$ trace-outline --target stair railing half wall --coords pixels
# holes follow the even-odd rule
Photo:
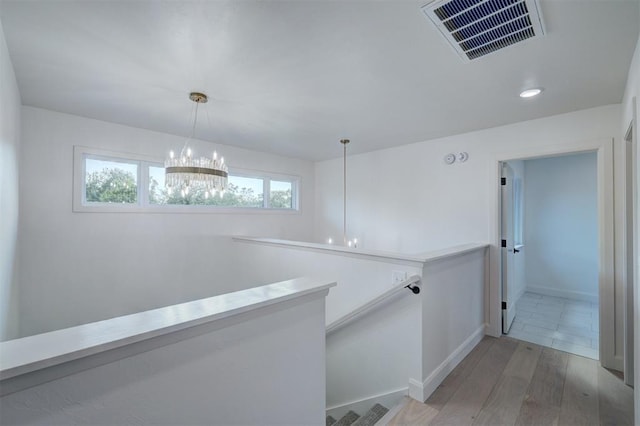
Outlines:
[[[408,289],[414,294],[420,294],[420,285],[421,276],[414,275],[401,282],[375,297],[329,324],[326,329],[326,334],[329,335],[365,314],[398,293],[404,289]]]

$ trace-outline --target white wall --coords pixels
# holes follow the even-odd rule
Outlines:
[[[578,144],[600,138],[620,138],[620,105],[611,105],[581,111],[387,149],[348,157],[348,224],[349,234],[357,236],[365,248],[408,253],[425,251],[475,241],[489,241],[490,203],[495,188],[493,163],[496,156],[508,157],[511,152],[515,155],[534,150],[538,147],[550,147],[560,144]],[[316,200],[315,239],[322,242],[328,236],[341,235],[342,219],[342,158],[316,163]],[[448,152],[469,152],[469,161],[445,165],[443,158]],[[351,144],[366,143],[354,139]]]
[[[235,266],[242,267],[243,260],[229,255],[230,239],[226,236],[239,234],[294,239],[309,239],[312,227],[314,179],[313,163],[204,142],[194,145],[196,152],[218,149],[232,166],[301,176],[301,212],[297,214],[268,213],[200,214],[126,213],[72,213],[73,145],[80,145],[103,149],[148,155],[163,160],[168,150],[183,146],[184,138],[30,107],[22,107],[22,161],[20,186],[21,192],[20,254],[25,257],[20,270],[20,332],[23,336],[205,297],[239,289],[230,275]]]
[[[17,261],[19,207],[18,196],[21,105],[21,100],[10,56],[7,48],[1,23],[0,24],[0,341],[17,337],[18,327],[17,309],[18,305],[18,278]]]
[[[349,233],[358,237],[364,248],[413,253],[476,241],[494,243],[497,230],[497,162],[538,156],[543,153],[592,150],[596,141],[613,140],[616,156],[624,149],[620,127],[621,109],[620,104],[600,107],[387,149],[348,157],[349,202],[348,225]],[[321,241],[329,235],[339,235],[342,221],[341,187],[342,175],[342,159],[337,159],[316,163],[316,198],[315,239]],[[499,312],[497,284],[499,274],[495,265],[491,266],[491,292],[487,299],[492,305],[488,311],[489,333],[499,335]],[[621,356],[623,350],[622,305],[618,304],[615,310],[615,347],[616,361],[621,366]],[[442,158],[448,153],[469,152],[468,162],[446,165]],[[623,181],[616,170],[613,194],[608,191],[604,195],[618,200],[624,190]],[[613,253],[622,253],[622,239],[616,238]],[[621,294],[623,282],[615,278],[615,295]],[[543,97],[533,102],[545,102]],[[352,144],[367,142],[352,140]],[[619,209],[620,203],[615,202],[615,208]]]
[[[245,313],[243,322],[238,323],[233,317],[227,318],[109,351],[117,361],[86,369],[85,358],[32,373],[56,379],[0,398],[2,424],[11,425],[283,425],[325,425],[325,380],[324,297],[312,295],[313,299],[292,300]],[[70,375],[66,373],[76,365],[85,365],[85,369]]]
[[[327,322],[330,323],[377,296],[391,287],[392,272],[396,270],[422,276],[422,290],[418,296],[408,292],[398,295],[327,336],[327,404],[332,414],[341,415],[358,405],[358,401],[368,401],[370,407],[377,397],[406,393],[416,399],[425,400],[429,395],[484,335],[484,299],[486,268],[486,249],[482,247],[467,253],[450,255],[423,263],[377,258],[364,254],[323,251],[301,247],[286,247],[239,241],[235,247],[236,255],[247,259],[245,267],[238,277],[252,281],[266,280],[281,280],[300,275],[321,277],[339,283],[327,296]]]
[[[525,256],[525,273],[527,290],[539,293],[590,301],[598,301],[598,267],[599,261],[598,246],[597,165],[596,153],[584,153],[576,155],[563,156],[525,161],[525,173],[527,184],[525,195],[525,244],[527,249]]]
[[[484,336],[485,328],[484,315],[485,307],[482,302],[486,286],[485,281],[488,249],[483,249],[443,259],[425,264],[423,274],[422,307],[422,383],[418,390],[413,382],[411,391],[419,396],[422,401],[426,400],[456,366],[477,344]]]
[[[637,107],[634,116],[633,107],[634,98],[636,105],[640,104],[640,35],[636,45],[635,52],[629,70],[627,83],[622,102],[622,113],[621,132],[626,132],[630,122],[634,118],[638,127],[640,120],[640,112]],[[640,424],[640,392],[637,390],[640,383],[640,327],[636,326],[634,330],[634,382],[636,386],[636,392],[634,393],[635,409],[635,424]],[[635,298],[634,303],[634,325],[640,324],[640,286],[639,281],[640,247],[637,237],[634,241],[634,248],[636,256],[635,267],[634,294]],[[636,208],[635,227],[637,233],[640,228],[640,196],[636,196]],[[636,150],[635,164],[640,166],[640,149]],[[636,188],[640,188],[640,172],[636,177]],[[637,149],[637,143],[640,139],[636,130],[636,147]]]
[[[327,406],[332,408],[377,395],[392,393],[400,389],[406,391],[409,378],[420,379],[420,298],[406,290],[405,294],[399,295],[385,304],[327,337]],[[270,282],[283,280],[298,276],[314,276],[339,283],[327,296],[327,324],[332,322],[391,288],[393,271],[406,272],[409,276],[422,274],[422,263],[405,264],[401,261],[379,260],[366,256],[336,252],[325,252],[297,247],[270,246],[252,243],[238,242],[234,249],[236,257],[246,259],[244,267],[238,274],[238,279],[250,282]]]

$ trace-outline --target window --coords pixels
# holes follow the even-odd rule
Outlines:
[[[75,174],[79,178],[74,178],[74,211],[106,211],[201,212],[213,212],[234,209],[264,211],[268,210],[287,211],[298,211],[298,177],[246,170],[230,170],[227,188],[224,193],[210,196],[201,188],[193,187],[189,194],[184,196],[178,193],[169,193],[165,187],[165,173],[163,165],[156,160],[132,154],[123,154],[75,146],[74,152]]]
[[[86,203],[114,203],[137,204],[138,200],[137,181],[138,183],[138,164],[134,162],[127,162],[115,159],[106,159],[94,156],[87,155],[85,158],[84,176],[85,188],[83,196]]]
[[[293,188],[293,183],[289,181],[285,181],[271,180],[270,183],[269,203],[272,208],[286,208],[288,209],[293,208],[292,198]]]
[[[169,194],[165,188],[164,167],[153,165],[149,167],[149,203],[157,205],[205,205],[235,207],[260,208],[264,207],[263,187],[264,183],[264,178],[238,176],[230,174],[228,180],[228,185],[226,190],[221,197],[220,194],[211,197],[207,195],[203,188],[195,187],[190,193],[184,197],[178,193]]]

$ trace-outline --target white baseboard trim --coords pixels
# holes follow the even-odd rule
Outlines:
[[[351,410],[362,416],[377,403],[379,403],[390,409],[394,407],[401,401],[403,397],[407,395],[408,390],[406,387],[384,393],[338,405],[335,405],[326,409],[326,416],[330,415],[337,420],[338,420],[350,410]]]
[[[485,334],[485,323],[475,331],[457,348],[437,367],[431,372],[425,380],[421,382],[414,379],[409,379],[409,396],[423,403],[427,399],[444,380],[447,376],[471,351],[482,339]]]
[[[502,333],[501,322],[498,329],[490,324],[485,322],[484,327],[484,334],[493,337],[502,337]]]
[[[514,298],[514,300],[517,304],[517,302],[527,290],[527,287],[525,286],[523,286],[516,294]]]
[[[584,292],[565,290],[562,290],[550,287],[538,286],[526,285],[526,291],[529,292],[536,293],[550,296],[567,298],[569,299],[576,300],[585,301],[593,303],[597,303],[599,299],[597,294],[593,294]]]

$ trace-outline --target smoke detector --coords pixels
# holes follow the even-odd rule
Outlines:
[[[422,7],[422,11],[438,29],[462,59],[468,62],[509,46],[544,34],[544,28],[538,0],[436,0]]]

